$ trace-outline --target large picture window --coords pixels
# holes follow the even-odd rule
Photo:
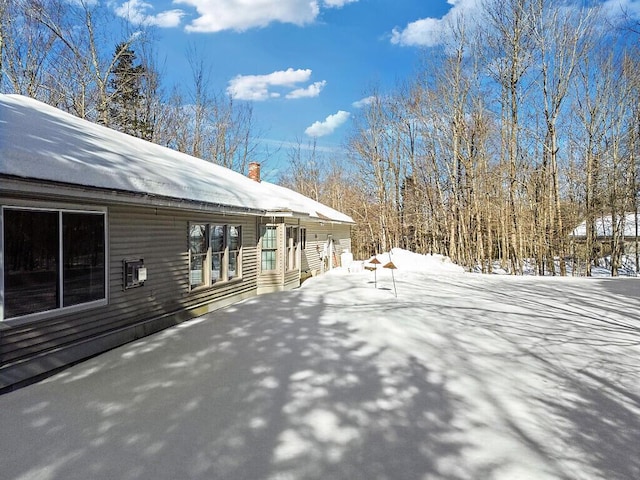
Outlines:
[[[54,210],[38,210],[11,208],[3,208],[4,318],[9,319],[93,302],[106,299],[106,288],[105,267],[106,261],[105,238],[105,214],[101,212],[85,212]]]
[[[190,288],[196,288],[202,286],[210,286],[219,282],[241,277],[241,262],[242,244],[241,227],[236,225],[210,224],[193,224],[189,225],[190,275]]]

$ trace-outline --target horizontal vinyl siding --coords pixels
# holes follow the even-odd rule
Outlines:
[[[306,228],[306,247],[302,252],[302,270],[306,271],[319,273],[321,269],[321,255],[325,244],[327,240],[327,230],[318,223],[310,223],[308,224],[302,224],[303,228]]]
[[[350,225],[339,224],[334,226],[334,236],[336,252],[338,256],[338,260],[340,263],[340,256],[343,252],[347,251],[352,252],[351,243],[351,229]],[[347,268],[349,265],[340,265]]]
[[[109,270],[108,305],[27,324],[13,326],[4,324],[0,336],[0,368],[9,363],[34,357],[60,347],[81,343],[104,334],[170,313],[198,306],[211,301],[230,303],[234,299],[256,294],[257,261],[256,254],[256,222],[254,217],[205,215],[201,213],[190,214],[178,211],[164,211],[160,209],[114,206],[109,208],[107,217]],[[188,282],[188,224],[191,221],[237,225],[242,225],[242,279],[218,284],[212,287],[190,292]],[[136,259],[143,258],[148,272],[148,278],[144,286],[123,290],[123,259]],[[151,332],[141,329],[142,334]]]
[[[176,299],[176,293],[183,289],[184,282],[181,277],[188,275],[187,270],[179,264],[186,259],[186,252],[175,259],[173,252],[177,248],[184,250],[184,241],[179,248],[175,241],[177,227],[170,228],[173,218],[140,211],[124,213],[119,209],[110,209],[108,217],[109,241],[109,305],[14,328],[3,334],[4,349],[3,362],[35,354],[49,348],[76,342],[134,323],[140,319],[152,317],[178,308],[179,303]],[[143,258],[149,271],[149,279],[143,287],[123,291],[122,262],[124,258]],[[177,271],[173,272],[169,266],[172,262]],[[143,233],[146,238],[134,238]],[[124,236],[128,236],[132,241],[127,241]]]
[[[350,226],[343,224],[325,224],[308,222],[301,225],[307,232],[306,236],[307,240],[305,249],[302,253],[302,270],[304,271],[320,273],[322,266],[322,261],[321,256],[330,234],[334,240],[335,258],[334,266],[340,266],[340,256],[343,251],[347,250],[351,251]]]
[[[292,270],[286,272],[284,278],[284,285],[285,289],[289,289],[296,288],[300,286],[300,273],[298,269]]]

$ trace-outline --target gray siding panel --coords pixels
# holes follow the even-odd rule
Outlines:
[[[300,286],[300,274],[298,270],[293,270],[285,272],[285,276],[284,285],[285,289],[291,289],[296,288]]]
[[[350,225],[340,224],[303,222],[301,226],[307,229],[307,238],[306,247],[302,254],[302,271],[316,274],[322,271],[322,254],[325,248],[325,245],[330,237],[334,239],[335,258],[333,259],[335,266],[340,266],[340,256],[343,251],[347,250],[351,251],[350,229]]]
[[[257,293],[256,223],[254,217],[206,215],[201,212],[194,213],[137,207],[111,206],[108,212],[108,305],[70,314],[65,314],[32,323],[13,326],[5,323],[0,331],[0,388],[64,364],[71,359],[77,360],[153,332],[192,316],[181,312],[192,309],[194,314],[210,309],[209,303],[222,306]],[[189,292],[188,249],[188,225],[190,221],[242,225],[243,248],[242,278]],[[142,258],[148,271],[148,278],[144,286],[124,290],[123,285],[123,260]]]

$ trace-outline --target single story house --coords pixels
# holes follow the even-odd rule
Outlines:
[[[70,364],[205,313],[255,295],[298,287],[306,271],[317,273],[334,266],[342,251],[349,250],[352,219],[344,214],[286,188],[259,180],[259,165],[252,163],[249,177],[199,159],[112,130],[75,117],[40,102],[17,95],[0,95],[0,271],[0,392]]]
[[[635,241],[640,231],[640,215],[636,216],[636,213],[627,213],[616,218],[618,234],[627,241]],[[614,223],[611,215],[603,215],[595,217],[594,221],[595,240],[599,241],[611,241],[614,228]],[[587,229],[585,220],[573,230],[570,236],[573,240],[580,242],[586,240]]]
[[[637,266],[640,250],[638,246],[640,242],[640,214],[632,213],[627,213],[613,217],[609,215],[600,215],[594,218],[593,225],[594,236],[588,257],[598,259],[599,265],[611,270],[616,275],[637,275],[638,270]],[[585,220],[575,228],[569,235],[574,253],[579,259],[587,256],[586,248],[587,238],[587,225]]]

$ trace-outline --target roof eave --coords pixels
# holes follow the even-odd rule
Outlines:
[[[220,213],[226,215],[247,215],[260,216],[264,215],[265,210],[256,209],[234,205],[228,205],[212,202],[206,202],[137,192],[71,184],[60,182],[19,177],[0,174],[3,181],[0,193],[16,196],[34,195],[49,199],[55,199],[79,201],[90,201],[99,203],[136,205],[154,207],[160,207],[183,210],[193,210]]]

